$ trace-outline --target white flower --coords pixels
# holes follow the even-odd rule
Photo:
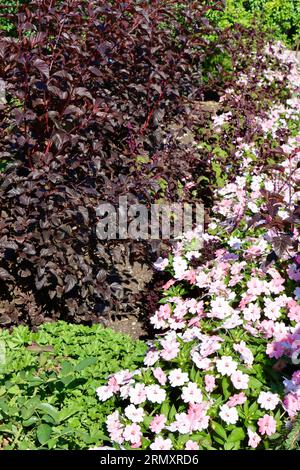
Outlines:
[[[184,275],[186,272],[188,268],[188,265],[186,260],[180,256],[175,256],[173,260],[173,266],[175,273],[174,275],[175,279],[181,279]]]
[[[187,373],[183,373],[181,369],[180,368],[172,370],[169,374],[169,381],[171,386],[174,387],[181,386],[185,383],[188,382],[189,378]]]
[[[243,322],[243,321],[238,314],[238,313],[235,312],[235,313],[230,316],[232,317],[227,318],[222,324],[222,328],[227,329],[231,329],[236,327],[237,326],[242,324]]]
[[[278,394],[274,394],[270,392],[261,392],[257,400],[257,401],[263,409],[268,410],[274,410],[278,404],[280,400]]]
[[[236,371],[237,367],[237,362],[234,361],[231,356],[223,356],[222,358],[216,361],[216,367],[218,371],[221,375],[226,375],[230,376]]]
[[[129,392],[130,402],[135,405],[138,405],[142,403],[146,400],[146,388],[144,385],[144,384],[137,383],[135,386],[130,388]]]
[[[259,306],[255,303],[249,303],[243,310],[243,315],[245,319],[245,320],[249,321],[254,322],[260,319],[261,311]]]
[[[222,420],[226,422],[226,424],[236,424],[236,423],[238,420],[238,413],[235,407],[229,407],[228,405],[224,404],[224,405],[220,407],[220,411],[219,415]]]
[[[97,387],[96,392],[100,401],[105,401],[113,396],[114,393],[113,393],[112,389],[108,386],[102,386],[98,388]]]
[[[195,383],[191,382],[187,385],[188,386],[183,387],[181,396],[183,401],[186,403],[194,404],[198,404],[202,402],[203,399],[202,394],[200,390]]]
[[[233,386],[237,389],[246,389],[248,388],[249,376],[246,374],[244,374],[240,371],[236,371],[231,375],[231,379]]]
[[[146,387],[147,399],[153,403],[155,403],[162,404],[166,397],[166,391],[157,385],[150,385]]]
[[[153,265],[156,270],[161,271],[162,271],[168,266],[169,262],[167,258],[165,258],[159,257]]]
[[[240,249],[242,245],[242,240],[238,239],[240,238],[235,237],[231,237],[228,241],[228,245],[234,249]]]
[[[161,437],[156,437],[154,441],[150,446],[151,450],[171,450],[172,448],[172,441],[169,439],[164,439]]]
[[[144,415],[145,414],[143,408],[140,407],[138,408],[133,405],[130,405],[126,407],[124,411],[127,418],[133,422],[138,423],[143,421]]]
[[[211,308],[210,312],[208,312],[206,316],[219,319],[223,319],[227,317],[232,315],[234,312],[233,308],[230,306],[229,302],[222,297],[217,297],[216,299],[211,301]],[[223,275],[223,273],[220,274]]]

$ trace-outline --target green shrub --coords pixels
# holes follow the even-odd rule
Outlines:
[[[239,23],[249,28],[255,20],[260,29],[271,36],[284,41],[288,46],[295,47],[300,37],[300,0],[227,0],[224,12],[211,12],[218,26],[225,28],[231,26],[235,23]]]
[[[114,410],[113,399],[103,404],[99,404],[95,391],[98,386],[103,384],[108,375],[123,368],[133,369],[140,366],[146,350],[145,344],[96,325],[89,327],[70,325],[63,322],[52,324],[45,324],[35,333],[24,327],[15,328],[10,334],[7,330],[0,330],[0,449],[35,449],[39,448],[58,449],[76,449],[92,447],[106,437],[103,434],[105,416]]]

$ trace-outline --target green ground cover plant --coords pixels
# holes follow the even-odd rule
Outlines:
[[[83,449],[91,447],[105,438],[104,423],[106,415],[114,410],[113,399],[101,406],[96,397],[95,388],[104,382],[108,375],[123,368],[132,370],[141,364],[147,347],[142,341],[134,341],[129,338],[97,325],[90,327],[72,325],[62,322],[51,324],[45,324],[35,332],[31,332],[27,327],[17,327],[11,333],[7,330],[0,330],[0,449],[14,450],[19,449]]]

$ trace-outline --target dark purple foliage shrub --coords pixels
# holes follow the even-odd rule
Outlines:
[[[147,204],[163,199],[167,201],[190,200],[191,192],[185,184],[207,172],[206,160],[198,157],[193,148],[178,139],[178,133],[185,134],[193,129],[194,121],[191,111],[192,101],[203,99],[205,88],[202,75],[202,64],[215,50],[215,42],[209,39],[212,29],[205,15],[209,8],[222,8],[223,2],[196,1],[182,4],[179,10],[176,1],[123,1],[39,0],[21,8],[15,22],[18,38],[6,37],[4,32],[0,33],[0,77],[5,81],[7,103],[0,108],[0,158],[12,162],[0,181],[0,294],[4,305],[14,305],[9,310],[1,311],[0,323],[8,325],[22,321],[35,325],[47,318],[61,318],[79,322],[101,321],[109,311],[121,314],[138,308],[134,300],[152,276],[146,262],[152,257],[149,245],[132,242],[100,242],[95,231],[97,221],[96,208],[103,201],[117,204],[119,195],[128,195],[130,200]],[[133,264],[140,259],[146,260],[145,266]],[[178,181],[183,185],[178,193]]]

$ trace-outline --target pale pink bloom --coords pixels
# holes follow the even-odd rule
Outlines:
[[[226,422],[226,424],[237,424],[235,423],[239,420],[238,413],[235,407],[229,407],[229,406],[225,404],[220,407],[220,411],[219,415],[222,420]]]
[[[300,395],[294,392],[291,392],[285,396],[283,403],[286,410],[289,416],[292,417],[296,416],[299,413],[300,409]]]
[[[187,373],[183,372],[182,371],[179,367],[178,369],[175,369],[170,372],[168,378],[171,386],[174,387],[178,387],[184,385],[184,383],[188,382],[189,378]]]
[[[168,265],[169,263],[168,258],[165,258],[159,257],[153,265],[155,269],[159,271],[163,271]]]
[[[123,436],[123,427],[122,427],[114,429],[110,433],[109,431],[109,436],[111,440],[121,445],[124,441],[125,440]]]
[[[145,413],[144,412],[143,408],[140,407],[138,408],[133,405],[130,405],[126,407],[124,411],[125,412],[125,416],[130,420],[135,423],[139,423],[143,421]]]
[[[117,428],[123,427],[122,426],[119,419],[119,413],[116,409],[116,411],[109,415],[108,416],[106,422],[107,427],[109,432]]]
[[[167,380],[167,377],[163,370],[160,368],[154,368],[153,370],[153,374],[155,378],[156,378],[160,385],[165,385]]]
[[[276,394],[269,392],[261,392],[257,400],[258,403],[260,404],[261,408],[268,410],[274,410],[278,404],[280,400],[278,394]]]
[[[190,269],[186,272],[185,277],[185,279],[192,285],[196,284],[197,276],[196,271],[192,269]]]
[[[280,307],[276,302],[271,300],[272,299],[265,299],[265,305],[264,312],[265,316],[271,320],[273,320],[275,321],[281,316]]]
[[[146,388],[144,384],[137,383],[135,386],[130,388],[129,392],[129,396],[131,404],[138,405],[144,402],[145,401],[147,397],[146,392]]]
[[[272,416],[265,414],[263,417],[258,420],[259,430],[260,434],[265,435],[265,434],[269,436],[275,433],[276,431],[276,421]]]
[[[208,274],[207,274],[203,271],[198,271],[196,278],[196,285],[200,288],[204,288],[208,286],[210,282],[210,278],[209,278]]]
[[[201,403],[203,399],[202,394],[196,383],[190,382],[189,381],[188,385],[182,388],[182,396],[181,394],[182,399],[185,403],[196,404]]]
[[[150,402],[155,403],[162,404],[166,397],[166,391],[159,386],[157,385],[150,385],[146,387],[147,398]]]
[[[185,450],[199,450],[199,445],[195,442],[191,440],[188,440],[185,445]]]
[[[144,364],[149,367],[153,366],[159,359],[160,355],[161,354],[157,351],[152,349],[150,349],[146,355],[146,356],[144,360]]]
[[[112,391],[113,393],[117,393],[120,389],[120,385],[119,385],[116,377],[114,376],[113,376],[109,378],[108,382],[108,386]]]
[[[248,292],[247,290],[248,295],[250,295],[256,298],[261,295],[261,294],[266,293],[266,287],[265,282],[261,280],[258,278],[252,278],[247,282]]]
[[[225,375],[230,376],[236,371],[237,367],[237,362],[233,360],[234,359],[230,356],[223,356],[222,358],[216,361],[216,367],[218,371],[221,375]]]
[[[198,352],[193,352],[192,355],[192,359],[195,364],[199,369],[204,370],[208,370],[211,368],[212,362],[209,358],[202,358]]]
[[[292,300],[288,302],[288,316],[290,320],[295,321],[300,323],[300,305],[294,300]]]
[[[132,444],[136,444],[140,443],[142,435],[140,426],[135,423],[125,426],[125,428],[123,434],[124,439]]]
[[[97,395],[100,401],[105,401],[112,397],[114,394],[114,392],[112,388],[108,386],[100,386],[102,387],[98,387],[96,390]]]
[[[154,450],[171,450],[172,448],[172,441],[169,439],[164,439],[161,437],[157,437],[154,441],[150,446],[151,449]]]
[[[247,431],[249,439],[248,443],[249,447],[254,448],[256,448],[259,444],[261,440],[260,436],[255,432],[253,432],[249,427]]]
[[[228,301],[221,297],[219,297],[215,300],[211,300],[211,308],[210,312],[208,312],[207,316],[211,318],[223,319],[228,316],[232,315],[234,311],[232,307],[230,305]]]
[[[233,386],[237,389],[247,389],[248,387],[249,377],[248,375],[243,373],[240,371],[236,371],[232,373],[231,378],[230,376]]]
[[[242,312],[245,319],[246,320],[252,322],[258,321],[260,318],[261,312],[260,308],[257,304],[253,303],[249,303],[243,310]]]
[[[191,422],[188,415],[185,413],[177,413],[175,416],[175,421],[169,425],[167,429],[171,431],[171,432],[175,432],[177,431],[182,434],[187,434],[191,432],[192,430],[191,426]]]
[[[268,285],[270,292],[274,294],[279,294],[279,293],[284,291],[284,284],[285,280],[284,279],[280,277],[276,277],[271,280]]]
[[[162,431],[165,426],[167,420],[165,416],[166,415],[160,414],[162,415],[156,415],[151,422],[149,427],[152,432],[156,434],[158,434]]]
[[[129,382],[131,383],[121,386],[120,391],[120,397],[124,399],[127,399],[129,396],[129,392],[131,388],[131,385],[135,382],[133,381]]]
[[[215,384],[215,377],[211,375],[205,375],[204,380],[205,378],[205,390],[209,393],[213,391],[216,385]]]
[[[174,256],[173,263],[174,273],[174,278],[179,280],[184,278],[185,275],[187,270],[188,270],[188,266],[187,262],[183,257],[179,256]]]
[[[239,352],[244,363],[251,367],[252,363],[253,365],[254,357],[251,351],[246,345],[245,341],[242,341],[238,344],[234,344],[233,349],[238,352]]]
[[[171,360],[177,357],[179,350],[179,344],[176,340],[172,340],[164,339],[166,340],[161,340],[161,344],[163,348],[163,349],[160,354],[163,359],[167,360]]]
[[[166,291],[167,290],[173,285],[174,285],[176,281],[172,279],[170,280],[166,283],[164,284],[162,288]]]
[[[244,404],[247,400],[247,398],[243,391],[238,394],[235,394],[230,397],[226,404],[230,407],[231,407]]]

